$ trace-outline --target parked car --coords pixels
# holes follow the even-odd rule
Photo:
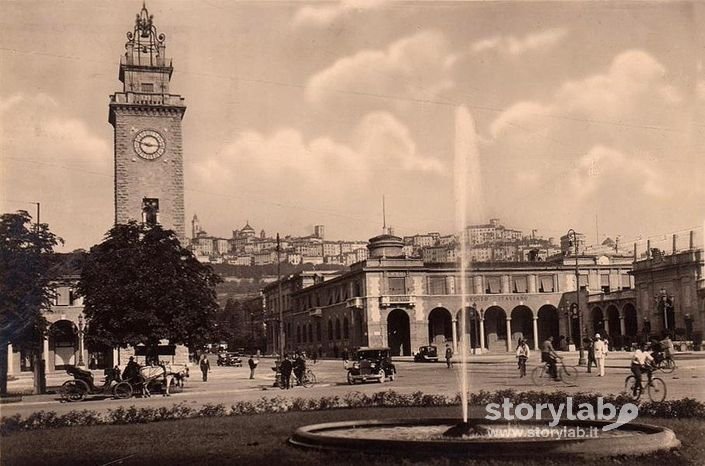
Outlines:
[[[437,347],[432,345],[426,346],[420,346],[418,351],[414,355],[414,362],[438,362],[438,354]]]
[[[352,361],[352,365],[348,366],[347,379],[349,384],[361,383],[371,381],[376,381],[382,383],[388,379],[392,381],[396,378],[396,366],[392,363],[390,349],[387,347],[361,347],[353,354]]]
[[[242,367],[242,361],[238,353],[234,352],[223,352],[218,354],[218,358],[216,362],[218,366],[231,366]]]

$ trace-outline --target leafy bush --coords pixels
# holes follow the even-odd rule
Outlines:
[[[71,411],[63,415],[58,415],[52,411],[40,411],[23,418],[19,415],[0,418],[0,435],[7,435],[17,431],[88,425],[146,423],[200,417],[212,417],[233,416],[294,411],[305,411],[329,409],[379,407],[435,407],[461,404],[460,393],[453,397],[434,394],[425,394],[419,391],[411,393],[400,393],[390,390],[369,395],[359,392],[349,392],[342,396],[327,396],[317,399],[272,397],[263,397],[255,401],[237,401],[228,408],[222,404],[206,404],[196,409],[187,406],[184,402],[168,407],[119,407],[102,414],[89,410]],[[468,404],[475,406],[485,406],[490,403],[502,403],[506,397],[515,404],[526,403],[533,405],[545,403],[557,404],[564,403],[567,397],[571,396],[576,407],[584,403],[597,407],[598,397],[618,407],[633,401],[624,394],[603,396],[599,394],[581,392],[573,394],[558,391],[550,393],[535,391],[518,392],[512,389],[491,392],[482,390],[468,395]],[[639,405],[640,415],[662,418],[686,418],[705,419],[705,404],[690,397],[679,400],[671,400],[659,403],[643,402]]]

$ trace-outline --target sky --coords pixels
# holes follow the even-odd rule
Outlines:
[[[348,0],[340,2],[240,2],[220,0],[150,0],[146,5],[174,63],[171,92],[185,96],[187,109],[183,122],[186,222],[196,213],[205,231],[224,238],[247,223],[269,234],[311,235],[314,224],[323,224],[330,239],[366,239],[383,231],[382,196],[385,200],[386,222],[399,235],[438,231],[445,234],[456,231],[459,219],[477,224],[496,217],[507,226],[558,238],[571,227],[596,241],[619,235],[626,240],[651,237],[703,227],[705,215],[705,4],[682,2],[390,2],[379,0]],[[107,120],[109,95],[120,90],[118,63],[142,1],[0,1],[0,212],[35,209],[33,202],[41,202],[41,220],[66,241],[65,249],[87,248],[100,241],[113,222],[113,130]]]

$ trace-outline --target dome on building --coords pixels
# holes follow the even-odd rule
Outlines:
[[[249,221],[246,221],[246,225],[240,230],[240,234],[243,236],[254,236],[256,235],[256,231],[253,227],[249,225]]]
[[[385,257],[389,258],[404,257],[403,248],[404,244],[402,238],[393,235],[383,234],[369,239],[369,243],[367,246],[370,258],[378,258]]]

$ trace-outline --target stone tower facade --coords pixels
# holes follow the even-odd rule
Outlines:
[[[180,95],[170,94],[169,86],[173,68],[170,60],[165,57],[165,35],[157,33],[152,17],[144,5],[136,19],[134,30],[127,33],[126,51],[120,62],[119,79],[123,85],[123,90],[110,96],[109,121],[114,128],[115,224],[124,224],[131,220],[160,224],[165,228],[174,230],[183,243],[185,239],[184,192],[182,130],[181,124],[186,108],[184,100]]]

